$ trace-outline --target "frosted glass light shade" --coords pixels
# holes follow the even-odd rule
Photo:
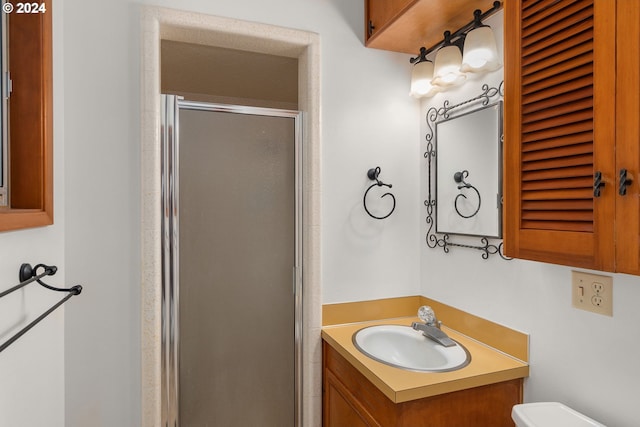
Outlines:
[[[439,91],[439,88],[432,84],[434,65],[432,61],[423,61],[416,63],[413,67],[411,77],[411,88],[410,95],[418,98],[425,97],[430,97]]]
[[[474,29],[467,34],[464,45],[464,54],[461,69],[464,72],[484,72],[493,71],[499,69],[502,65],[498,57],[497,52],[495,37],[490,27],[486,26],[482,26]]]
[[[466,77],[460,70],[462,60],[462,56],[459,48],[453,45],[443,47],[437,52],[435,60],[433,84],[444,87],[449,86],[455,86],[463,83]]]

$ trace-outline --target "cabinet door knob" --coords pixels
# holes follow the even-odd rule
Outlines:
[[[623,196],[626,195],[627,189],[628,186],[632,183],[632,179],[627,176],[628,171],[624,168],[620,170],[619,177],[619,190],[618,188],[619,195]]]
[[[368,35],[369,37],[372,36],[373,32],[375,28],[372,21],[370,20],[369,19],[368,26]]]
[[[605,186],[605,182],[602,181],[602,174],[600,171],[596,171],[594,175],[593,194],[594,197],[600,197],[601,193],[601,188]]]

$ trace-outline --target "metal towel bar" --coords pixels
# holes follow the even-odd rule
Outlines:
[[[75,295],[79,295],[82,290],[82,286],[78,285],[68,288],[58,288],[47,284],[41,281],[42,278],[49,275],[54,275],[57,271],[57,266],[48,266],[43,264],[39,264],[32,268],[30,264],[25,263],[20,266],[19,276],[20,284],[0,293],[0,298],[10,294],[15,291],[20,289],[29,284],[35,282],[50,290],[69,293],[65,297],[50,308],[36,319],[20,330],[0,346],[0,353],[4,350],[51,313],[61,305]],[[45,270],[38,275],[37,271],[41,268]]]

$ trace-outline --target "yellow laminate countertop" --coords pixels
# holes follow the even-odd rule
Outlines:
[[[481,343],[469,337],[450,329],[443,325],[442,329],[452,338],[467,348],[472,357],[469,365],[456,371],[435,373],[410,371],[390,366],[376,361],[361,353],[352,342],[352,334],[365,327],[384,324],[410,326],[413,321],[419,321],[419,318],[407,317],[405,318],[388,319],[322,327],[322,338],[395,403],[399,403],[504,381],[527,377],[529,373],[529,364]]]

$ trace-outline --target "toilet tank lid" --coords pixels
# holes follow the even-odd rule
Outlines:
[[[558,402],[537,402],[515,405],[512,410],[512,417],[518,427],[607,427],[602,424]]]

